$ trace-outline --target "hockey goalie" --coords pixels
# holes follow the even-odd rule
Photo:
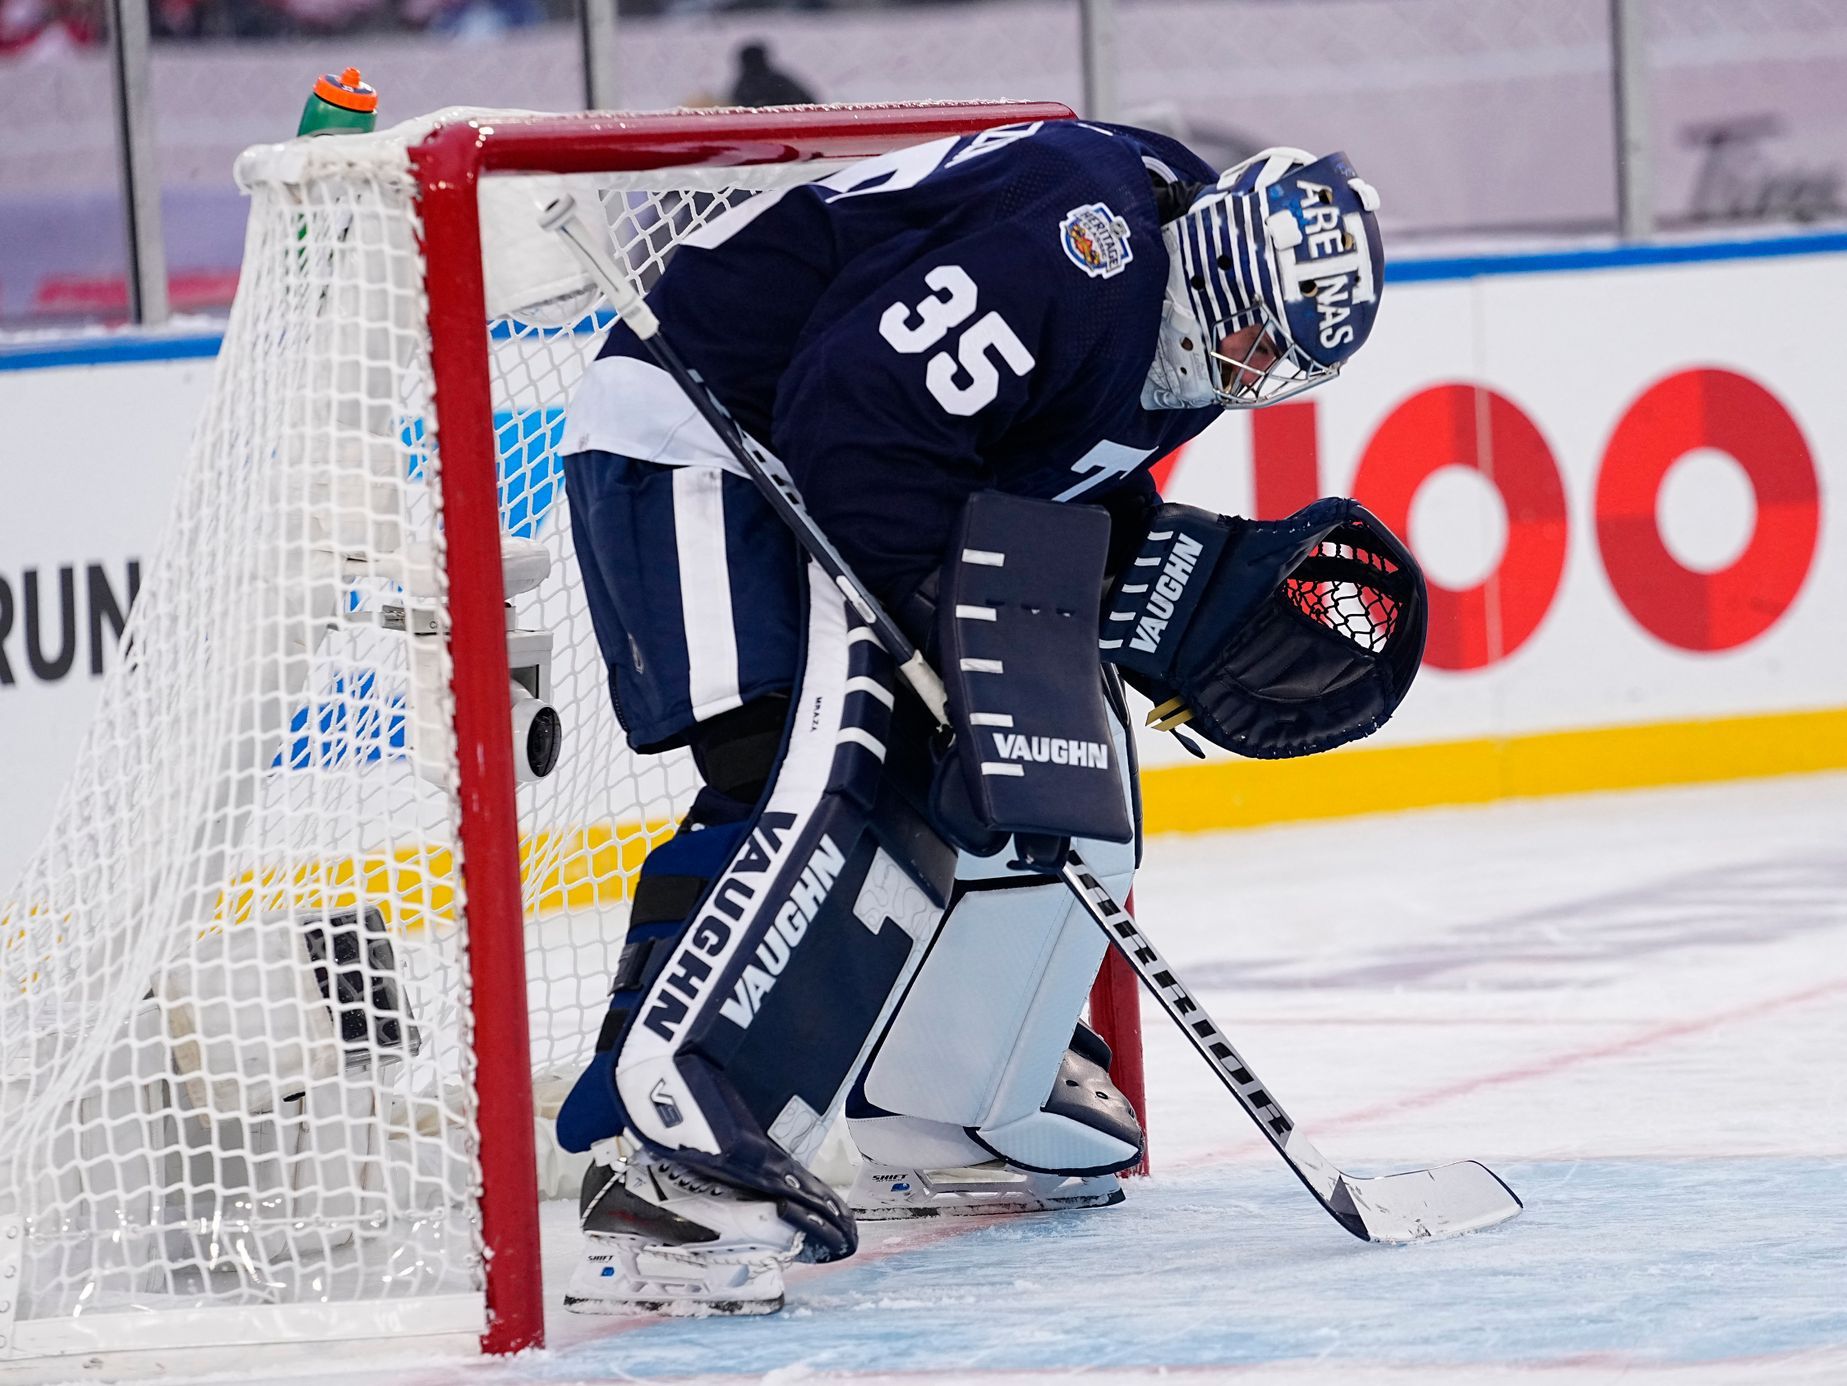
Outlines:
[[[768,1313],[781,1306],[786,1264],[850,1256],[863,1218],[1084,1209],[1116,1203],[1144,1139],[1135,1113],[1108,1079],[1109,1050],[1078,1018],[1106,943],[1047,866],[1073,846],[1121,899],[1138,860],[1137,787],[1125,683],[1155,703],[1159,721],[1246,756],[1320,752],[1371,732],[1397,707],[1422,655],[1423,583],[1404,548],[1357,504],[1334,498],[1267,524],[1162,503],[1148,469],[1227,410],[1262,407],[1333,379],[1369,336],[1382,290],[1376,194],[1344,157],[1273,148],[1220,175],[1173,139],[1123,126],[1051,121],[1004,127],[885,154],[812,184],[753,197],[686,239],[648,299],[690,368],[793,480],[815,522],[946,679],[954,733],[944,735],[903,690],[890,657],[626,323],[614,327],[570,405],[564,439],[576,548],[616,711],[636,751],[690,748],[703,785],[676,833],[645,860],[595,1052],[558,1116],[560,1143],[593,1157],[580,1194],[585,1248],[566,1301],[581,1312]],[[862,1163],[845,1199],[811,1171],[827,1126],[842,1109]],[[1370,595],[1356,615],[1325,596],[1341,585]]]

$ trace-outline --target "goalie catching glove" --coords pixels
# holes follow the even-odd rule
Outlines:
[[[1280,520],[1263,522],[1222,516],[1184,505],[1164,505],[1152,512],[1139,551],[1111,591],[1101,642],[1104,658],[1120,665],[1127,680],[1156,703],[1149,724],[1170,731],[1183,723],[1223,749],[1254,758],[1284,758],[1321,752],[1370,734],[1387,721],[1406,693],[1421,662],[1427,622],[1425,582],[1416,561],[1391,531],[1355,501],[1329,497]]]

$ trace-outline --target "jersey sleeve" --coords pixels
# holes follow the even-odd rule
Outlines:
[[[1144,468],[1097,497],[1093,502],[1108,512],[1111,522],[1106,569],[1109,574],[1120,573],[1137,552],[1147,530],[1149,517],[1163,503],[1151,473]]]

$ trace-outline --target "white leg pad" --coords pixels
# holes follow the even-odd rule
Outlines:
[[[1057,882],[970,892],[955,905],[867,1074],[865,1089],[869,1101],[891,1111],[970,1128],[1005,1123],[1037,1111],[1047,1096],[1107,942]]]
[[[983,1126],[980,1131],[982,1139],[1014,1163],[1028,1168],[1049,1170],[1119,1168],[1138,1158],[1138,1146],[1068,1118],[1035,1110],[1025,1116],[1002,1125]]]
[[[863,1157],[883,1165],[944,1169],[979,1165],[992,1161],[994,1155],[971,1138],[965,1125],[930,1121],[914,1116],[894,1115],[848,1120],[852,1142]]]
[[[849,1122],[854,1142],[863,1156],[882,1165],[938,1170],[990,1163],[996,1150],[1023,1167],[1038,1169],[1101,1169],[1124,1164],[1137,1154],[1134,1146],[1108,1133],[1037,1109],[1016,1121],[979,1128],[983,1144],[972,1139],[966,1127],[898,1115],[855,1119]]]
[[[957,879],[975,885],[955,902],[866,1075],[865,1092],[870,1102],[891,1112],[961,1127],[1001,1130],[1040,1116],[1108,942],[1061,882],[1006,871],[1009,851],[988,858],[962,857]],[[1086,862],[1119,900],[1127,894],[1134,867],[1134,846],[1082,840],[1075,845]],[[1129,773],[1123,728],[1117,726],[1118,761]],[[1001,888],[981,882],[1020,882]]]

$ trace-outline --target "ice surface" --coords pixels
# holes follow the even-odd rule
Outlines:
[[[1420,1382],[1847,1382],[1847,775],[1824,775],[1693,789],[1524,802],[1154,841],[1136,888],[1137,911],[1148,931],[1324,1154],[1354,1174],[1478,1157],[1527,1201],[1519,1219],[1471,1237],[1399,1248],[1360,1244],[1321,1213],[1155,1007],[1144,1003],[1156,1170],[1116,1209],[1023,1218],[869,1226],[861,1255],[837,1266],[797,1268],[783,1316],[741,1321],[600,1320],[553,1314],[549,1350],[507,1362],[373,1361],[350,1379],[376,1385],[582,1381],[1124,1382],[1237,1380],[1340,1386]],[[548,1278],[557,1284],[575,1254],[569,1208],[546,1207]],[[313,1372],[331,1386],[349,1378],[324,1363]]]

